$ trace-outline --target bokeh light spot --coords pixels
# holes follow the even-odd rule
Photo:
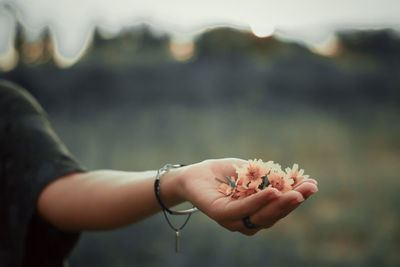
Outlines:
[[[265,25],[255,24],[251,24],[250,27],[253,34],[259,38],[265,38],[270,36],[274,33],[275,29],[276,28],[272,25]]]

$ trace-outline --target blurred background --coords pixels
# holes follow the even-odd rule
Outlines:
[[[250,237],[227,231],[201,214],[195,214],[181,234],[182,253],[174,253],[174,234],[161,214],[126,228],[108,232],[85,232],[70,257],[70,266],[363,266],[399,266],[400,262],[400,138],[400,21],[398,1],[253,1],[249,4],[242,1],[147,1],[34,1],[0,1],[0,77],[14,81],[28,89],[44,106],[56,131],[73,154],[90,169],[105,168],[128,170],[156,169],[168,162],[194,163],[208,158],[235,157],[247,159],[261,158],[278,162],[284,167],[297,163],[319,182],[320,191],[292,214],[271,229]]]

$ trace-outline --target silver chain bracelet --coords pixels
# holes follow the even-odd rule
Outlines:
[[[179,253],[180,243],[179,245],[180,230],[182,230],[187,223],[193,213],[197,212],[199,210],[195,207],[185,210],[175,211],[171,210],[167,207],[164,204],[161,200],[160,195],[160,185],[161,177],[168,172],[173,168],[178,168],[183,166],[185,165],[179,164],[166,164],[166,165],[159,169],[157,173],[154,185],[154,189],[156,197],[156,198],[158,202],[162,208],[163,213],[170,228],[174,230],[175,232],[175,251]],[[169,219],[167,215],[167,212],[172,215],[187,215],[187,217],[183,224],[179,227],[178,228],[173,226]]]

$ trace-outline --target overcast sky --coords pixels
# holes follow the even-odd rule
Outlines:
[[[322,42],[333,30],[347,28],[374,28],[389,27],[400,30],[400,0],[280,0],[276,1],[266,0],[249,0],[245,1],[229,0],[142,0],[7,0],[0,0],[0,4],[9,3],[15,4],[18,15],[33,39],[47,25],[51,26],[55,39],[58,52],[65,57],[73,57],[77,55],[84,45],[95,24],[110,32],[116,33],[123,27],[133,25],[142,22],[150,23],[159,29],[177,35],[192,34],[212,25],[231,25],[252,30],[260,36],[269,34],[274,30],[291,38],[309,43],[315,43]],[[5,53],[9,46],[14,27],[14,23],[9,11],[0,7],[0,55]]]

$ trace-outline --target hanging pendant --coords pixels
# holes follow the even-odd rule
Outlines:
[[[176,231],[175,233],[176,237],[176,242],[175,244],[176,246],[175,245],[176,253],[178,253],[180,248],[179,239],[180,234],[179,231]]]

